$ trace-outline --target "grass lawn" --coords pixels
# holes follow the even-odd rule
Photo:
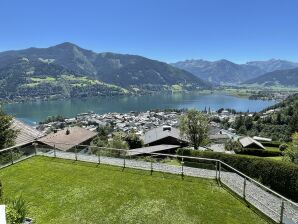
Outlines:
[[[266,150],[271,151],[280,152],[279,147],[270,147],[266,146],[266,148],[265,146]]]
[[[188,177],[183,180],[178,176],[168,174],[154,173],[150,177],[150,172],[130,169],[121,170],[117,167],[100,165],[49,158],[35,157],[9,167],[0,170],[0,176],[4,189],[4,196],[10,196],[22,194],[29,206],[29,216],[35,219],[36,223],[89,223],[141,223],[227,223],[231,224],[235,223],[256,224],[266,223],[263,219],[247,207],[238,199],[234,197],[227,191],[217,185],[215,181]]]

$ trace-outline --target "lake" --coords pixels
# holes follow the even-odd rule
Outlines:
[[[97,97],[92,97],[77,99],[68,99],[53,101],[41,101],[21,103],[16,103],[3,105],[4,110],[8,113],[30,124],[44,120],[49,116],[58,115],[62,115],[66,117],[73,117],[78,114],[84,112],[93,111],[99,114],[110,112],[146,111],[151,109],[182,108],[196,108],[202,110],[206,107],[210,107],[212,111],[221,108],[229,108],[244,112],[248,110],[252,112],[257,112],[269,106],[273,105],[276,101],[251,100],[223,94],[211,94],[189,93],[176,93],[178,94],[137,96]]]

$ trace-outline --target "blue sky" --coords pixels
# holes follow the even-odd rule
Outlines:
[[[136,54],[168,62],[194,58],[199,59],[216,60],[224,58],[236,62],[245,62],[251,60],[266,60],[272,58],[279,58],[298,61],[298,1],[293,0],[192,0],[60,0],[0,0],[0,51],[27,48],[32,46],[39,47],[46,47],[69,41],[85,48],[100,52],[108,51],[122,53]]]

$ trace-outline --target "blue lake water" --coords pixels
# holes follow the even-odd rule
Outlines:
[[[49,116],[58,115],[62,115],[66,117],[72,117],[80,113],[91,111],[93,111],[100,114],[110,112],[146,111],[151,109],[182,108],[196,108],[202,110],[206,107],[210,107],[212,111],[221,108],[229,108],[244,112],[246,111],[257,112],[269,106],[273,105],[276,101],[251,100],[223,94],[212,94],[188,93],[176,93],[178,94],[137,96],[97,97],[92,97],[77,99],[66,99],[54,101],[41,101],[21,103],[7,104],[3,106],[4,110],[8,113],[30,124],[44,120]]]

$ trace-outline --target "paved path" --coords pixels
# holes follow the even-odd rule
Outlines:
[[[257,208],[277,222],[280,222],[281,199],[271,194],[261,187],[250,181],[246,181],[246,190],[245,199]],[[222,171],[220,177],[222,182],[234,192],[243,198],[244,179],[239,175],[232,172]],[[184,166],[183,169],[184,175],[189,176],[215,179],[217,175],[215,170],[196,168]],[[285,203],[284,218],[284,223],[291,224],[298,224],[298,207],[291,205],[287,202]],[[165,172],[175,174],[181,174],[182,170],[182,167],[178,165],[170,165],[165,163],[153,162],[152,165],[152,169],[155,171]],[[143,161],[145,160],[129,159],[125,159],[125,167],[146,170],[151,170],[151,162]],[[124,159],[111,157],[101,156],[100,159],[100,163],[105,164],[123,167]],[[77,153],[77,160],[95,163],[99,161],[98,157],[94,155],[83,154]],[[56,157],[66,159],[76,160],[75,153],[56,151]],[[54,157],[54,151],[50,151],[45,153],[40,152],[37,154],[52,157]]]

